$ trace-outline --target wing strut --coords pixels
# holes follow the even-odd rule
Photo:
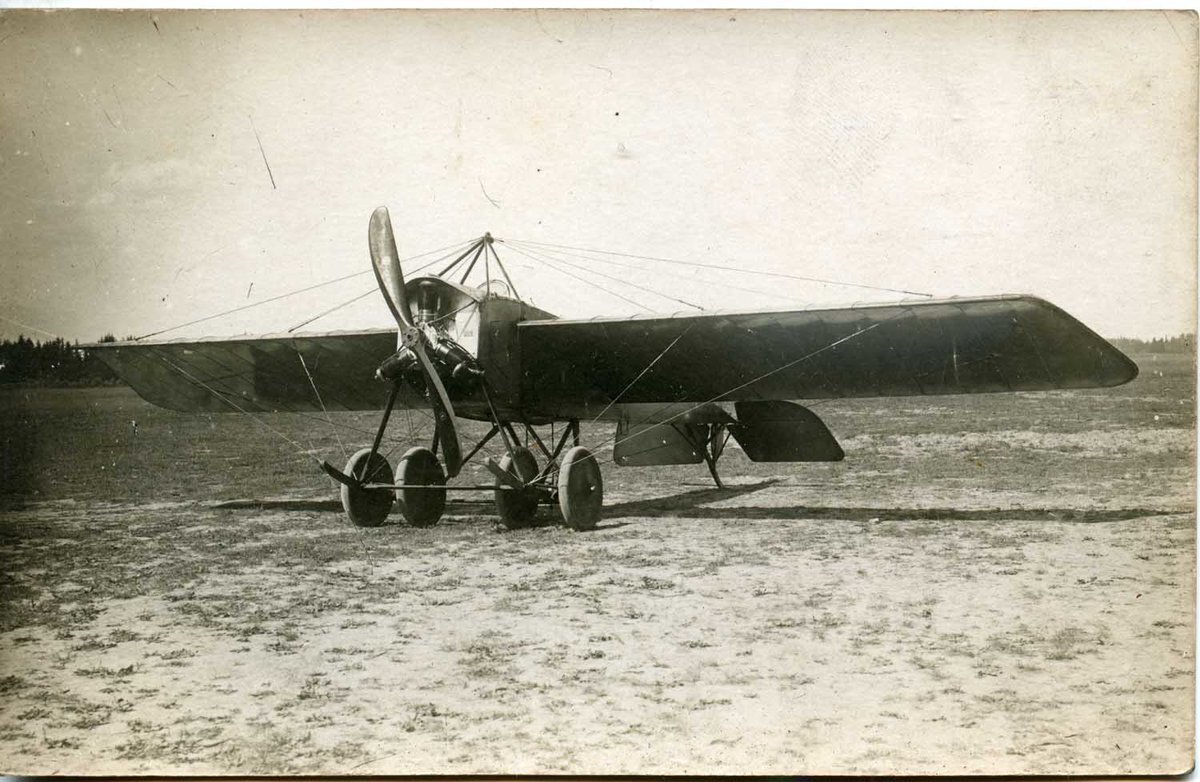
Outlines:
[[[482,240],[480,239],[471,243],[469,247],[452,262],[441,271],[436,276],[443,277],[462,262],[466,258],[478,250],[479,245]]]
[[[490,232],[486,237],[488,249],[490,249],[492,256],[495,260],[501,271],[514,296],[519,299],[520,298],[515,285],[512,280],[499,256],[494,249],[494,244]]]
[[[464,284],[477,262],[481,254],[483,254],[485,250],[483,240],[481,240],[474,245],[476,249],[465,271],[460,279],[460,284]],[[485,258],[485,266],[486,264],[486,256]]]

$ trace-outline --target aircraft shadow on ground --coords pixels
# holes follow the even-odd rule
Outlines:
[[[773,479],[721,488],[707,487],[664,496],[613,503],[604,507],[604,520],[598,529],[614,529],[625,525],[616,519],[635,517],[683,517],[702,520],[832,520],[870,522],[893,521],[983,521],[992,520],[1088,523],[1110,522],[1182,513],[1178,510],[1142,508],[1115,509],[1043,508],[1002,508],[982,509],[788,505],[770,506],[741,505],[730,507],[705,507],[710,503],[726,501],[776,485],[778,481]],[[296,499],[266,500],[247,499],[217,503],[212,507],[223,510],[269,510],[303,512],[343,512],[338,500]],[[447,515],[490,515],[495,513],[491,500],[451,499],[447,501]],[[539,520],[532,526],[546,526],[550,523],[544,512],[539,512]]]
[[[606,519],[633,516],[661,516],[705,520],[829,520],[867,522],[898,521],[938,521],[943,520],[966,521],[1035,521],[1085,523],[1110,522],[1174,514],[1182,511],[1142,508],[1120,509],[1036,508],[957,509],[953,508],[918,508],[792,505],[765,507],[759,506],[703,507],[705,503],[736,497],[730,491],[712,490],[690,492],[649,500],[623,503],[605,508]]]
[[[280,499],[276,500],[256,499],[242,499],[215,503],[211,507],[216,510],[241,510],[343,513],[343,507],[340,501],[335,499]],[[495,515],[495,506],[491,499],[483,500],[459,499],[449,498],[446,502],[446,514],[450,516],[469,515]],[[394,507],[388,523],[402,523],[397,508]]]
[[[639,515],[637,516],[655,515],[653,511],[668,511],[677,510],[683,502],[686,507],[697,507],[705,503],[727,499],[760,490],[778,482],[772,479],[749,484],[730,486],[723,489],[712,487],[694,490],[670,496],[606,505],[604,511],[606,517]],[[219,510],[267,510],[309,512],[343,512],[341,501],[334,499],[243,499],[215,503],[212,507]],[[495,513],[492,499],[473,499],[451,498],[446,502],[447,513]]]
[[[604,517],[674,515],[686,509],[689,518],[693,517],[692,511],[709,510],[701,507],[707,503],[722,501],[753,493],[772,486],[778,483],[778,479],[766,479],[755,483],[731,485],[720,488],[713,486],[690,490],[675,494],[610,504],[604,506]]]
[[[339,500],[307,500],[301,499],[267,500],[246,499],[215,503],[212,507],[219,510],[262,510],[339,512],[343,510]]]

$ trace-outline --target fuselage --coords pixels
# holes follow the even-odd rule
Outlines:
[[[407,287],[410,307],[418,322],[428,324],[441,335],[456,343],[477,359],[488,384],[496,414],[503,420],[523,420],[527,418],[521,406],[521,358],[516,324],[528,320],[552,320],[557,317],[515,297],[507,285],[496,280],[478,288],[468,288],[438,277],[419,277],[410,281]],[[438,366],[439,374],[452,401],[456,415],[477,420],[492,420],[492,414],[478,382],[471,378],[455,377],[449,367]],[[528,423],[543,423],[532,419]]]

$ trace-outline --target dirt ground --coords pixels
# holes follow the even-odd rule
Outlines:
[[[702,466],[634,471],[605,465],[606,515],[598,531],[578,535],[557,524],[549,507],[537,528],[508,533],[497,525],[485,497],[455,500],[437,528],[350,528],[311,457],[341,457],[369,437],[374,416],[311,417],[265,416],[265,424],[303,445],[304,454],[242,416],[182,416],[149,407],[124,389],[0,390],[4,488],[0,523],[0,771],[19,774],[514,773],[808,773],[1175,773],[1192,766],[1195,619],[1194,396],[1190,357],[1138,356],[1142,377],[1116,390],[815,405],[844,445],[846,462],[826,465],[755,465],[733,450],[721,463],[731,488],[713,490]],[[407,417],[396,427],[402,449],[411,433]],[[601,443],[609,431],[596,426],[584,434]],[[462,481],[486,480],[476,467]]]

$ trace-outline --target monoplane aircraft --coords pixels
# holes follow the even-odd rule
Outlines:
[[[604,486],[596,455],[582,445],[580,421],[616,422],[611,458],[618,467],[705,463],[719,487],[718,461],[731,436],[750,460],[765,462],[839,461],[844,451],[822,420],[797,400],[1032,391],[1116,386],[1134,379],[1138,367],[1114,347],[1059,308],[1035,297],[1014,295],[862,305],[845,308],[563,320],[519,298],[489,234],[474,242],[440,273],[404,280],[388,211],[382,206],[371,215],[368,239],[374,275],[397,329],[175,341],[125,341],[91,346],[144,400],[177,411],[261,413],[383,409],[374,440],[339,469],[325,460],[321,467],[338,482],[345,513],[356,526],[382,524],[396,503],[410,525],[431,526],[441,517],[449,489],[492,491],[500,519],[510,529],[530,524],[539,503],[557,503],[567,526],[590,530],[600,519]],[[414,444],[393,469],[379,449],[403,388],[414,404],[431,407],[436,424],[430,444]],[[504,457],[484,461],[494,480],[489,486],[446,484],[497,435],[503,443]],[[457,418],[490,422],[489,431],[463,455]],[[463,284],[482,257],[487,281],[474,289]],[[492,260],[505,280],[491,279]],[[466,266],[459,283],[450,274]]]

